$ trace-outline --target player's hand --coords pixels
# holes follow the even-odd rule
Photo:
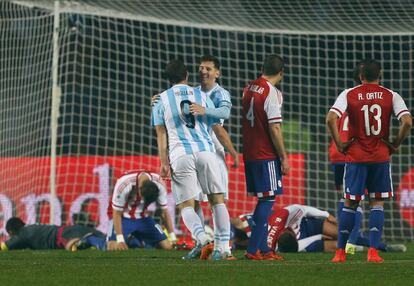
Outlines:
[[[338,146],[337,144],[337,150],[341,153],[345,155],[346,155],[347,151],[353,142],[357,139],[354,138],[356,137],[352,138],[346,142],[340,142]]]
[[[236,156],[232,156],[233,160],[233,164],[232,165],[233,168],[238,168],[240,164],[240,160],[238,154],[234,155]]]
[[[387,139],[381,138],[381,141],[385,144],[386,144],[389,149],[390,154],[396,153],[398,150],[398,146],[394,143],[388,141]]]
[[[160,98],[160,94],[156,94],[152,96],[151,101],[151,106],[153,106],[158,102]]]
[[[283,158],[285,159],[281,160],[281,171],[283,175],[287,175],[290,171],[290,167],[289,160],[287,158]]]
[[[171,174],[170,165],[168,164],[161,164],[161,169],[160,174],[163,179],[170,178]]]
[[[204,107],[193,102],[190,106],[189,109],[190,107],[190,112],[194,115],[205,115],[205,107]]]
[[[128,250],[128,247],[126,243],[124,242],[117,242],[115,246],[115,250],[123,251],[124,250]]]

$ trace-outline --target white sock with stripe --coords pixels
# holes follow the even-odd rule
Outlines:
[[[214,245],[215,250],[219,250],[221,252],[231,252],[229,243],[230,237],[230,219],[228,211],[226,205],[223,203],[212,206],[214,224],[215,246]]]
[[[186,207],[181,210],[181,215],[184,223],[187,228],[196,239],[199,244],[200,242],[203,246],[208,240],[208,239],[203,226],[199,217],[195,211],[193,207]]]

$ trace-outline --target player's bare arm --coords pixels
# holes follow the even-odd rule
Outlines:
[[[114,249],[112,250],[126,250],[129,248],[128,247],[124,240],[122,226],[122,211],[113,210],[113,220],[114,228],[116,236],[116,245],[114,245]]]
[[[170,167],[168,157],[167,132],[165,126],[159,125],[160,126],[156,126],[157,140],[158,149],[161,163],[161,171],[160,173],[161,177],[165,178],[169,178],[170,176]]]
[[[281,168],[283,176],[288,174],[290,170],[290,166],[287,154],[285,149],[283,135],[281,125],[280,123],[270,123],[269,126],[269,133],[274,147],[281,161]]]
[[[239,164],[239,158],[238,153],[234,147],[234,146],[227,131],[225,130],[223,126],[217,124],[213,126],[213,130],[215,133],[219,141],[228,151],[232,157],[233,159],[233,163],[232,167],[237,168],[238,168]]]
[[[169,240],[174,244],[177,242],[177,238],[174,232],[173,224],[172,223],[172,219],[169,213],[167,208],[163,208],[162,210],[161,208],[161,218],[168,232],[169,236]]]
[[[407,114],[404,114],[400,119],[400,124],[399,131],[396,138],[391,142],[387,140],[389,139],[384,138],[380,139],[388,146],[391,154],[396,153],[399,147],[404,140],[409,134],[412,127],[412,119],[411,115]]]
[[[351,138],[350,140],[346,142],[342,142],[340,138],[338,129],[336,123],[337,118],[338,120],[338,116],[335,112],[329,111],[326,118],[326,123],[330,134],[339,152],[346,154],[346,151],[355,140],[355,138]]]

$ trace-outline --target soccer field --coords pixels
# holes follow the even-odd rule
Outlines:
[[[383,253],[386,262],[379,264],[369,264],[365,262],[366,252],[359,253],[350,257],[345,264],[338,265],[330,263],[333,254],[288,254],[285,262],[251,261],[244,260],[216,262],[210,261],[182,261],[181,256],[186,252],[180,251],[140,250],[133,250],[125,252],[102,252],[91,250],[73,253],[62,251],[17,251],[0,253],[0,285],[319,285],[410,285],[414,278],[414,244],[409,244],[407,253]],[[243,251],[238,251],[235,256],[242,257]]]

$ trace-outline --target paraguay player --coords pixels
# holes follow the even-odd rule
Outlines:
[[[345,246],[355,222],[355,214],[360,200],[364,200],[366,187],[370,198],[370,214],[369,218],[370,240],[370,246],[367,259],[368,262],[382,262],[383,260],[378,254],[378,248],[381,238],[384,221],[384,199],[392,197],[393,193],[390,170],[390,155],[395,152],[409,133],[412,125],[412,118],[403,100],[399,94],[379,85],[381,70],[380,64],[374,60],[366,60],[361,69],[361,75],[362,85],[346,90],[341,93],[328,113],[326,121],[328,128],[338,150],[346,155],[346,161],[344,179],[344,190],[345,204],[339,219],[339,226],[337,250],[332,262],[337,263],[346,261]],[[337,118],[341,117],[345,111],[349,115],[349,136],[352,140],[344,143],[340,138],[336,123]],[[392,111],[401,123],[397,136],[392,143],[388,141],[390,134],[390,122]]]
[[[265,60],[262,69],[262,76],[248,84],[244,90],[242,101],[243,106],[242,115],[243,151],[245,166],[246,183],[248,195],[259,197],[253,216],[254,223],[245,258],[255,260],[282,260],[283,258],[275,254],[267,245],[267,222],[277,195],[282,194],[282,174],[287,174],[290,168],[284,145],[281,126],[282,118],[281,114],[282,94],[275,86],[282,80],[284,63],[282,58],[276,55],[269,55]]]
[[[125,250],[132,246],[139,247],[154,247],[158,246],[164,249],[171,249],[172,245],[163,232],[161,227],[150,217],[146,215],[146,209],[151,203],[156,202],[161,208],[161,215],[164,223],[169,233],[171,240],[176,240],[172,225],[171,218],[167,209],[167,193],[165,184],[159,174],[154,173],[141,170],[133,170],[127,172],[118,179],[115,185],[111,203],[108,207],[108,215],[112,217],[109,228],[110,232],[108,239],[108,250]]]

